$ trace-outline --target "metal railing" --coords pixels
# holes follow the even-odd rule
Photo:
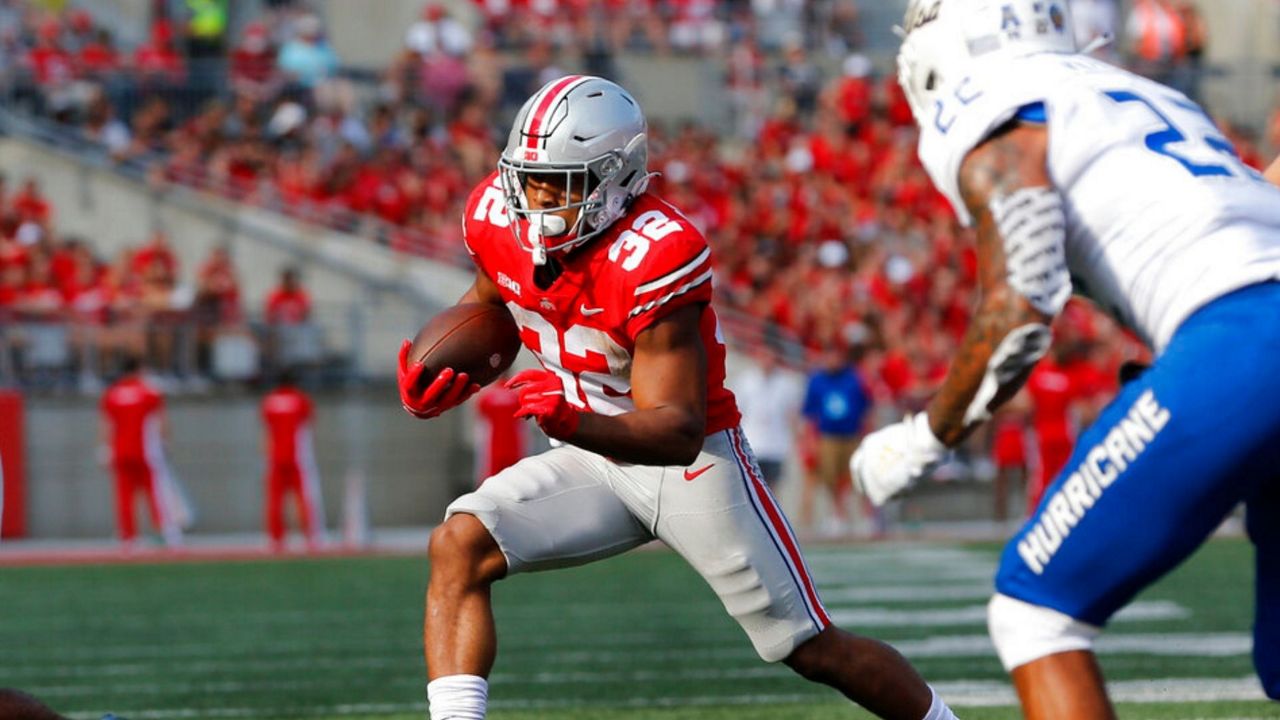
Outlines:
[[[347,383],[358,379],[357,369],[362,335],[359,317],[348,308],[329,306],[301,322],[269,322],[263,318],[227,323],[190,308],[128,314],[106,320],[10,310],[0,311],[0,384],[33,392],[76,392],[93,394],[118,373],[126,358],[136,358],[173,391],[203,391],[215,388],[268,382],[286,370],[318,384]]]

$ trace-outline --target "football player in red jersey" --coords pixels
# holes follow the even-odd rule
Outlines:
[[[658,538],[683,556],[716,592],[765,661],[782,661],[806,678],[832,686],[881,717],[908,720],[953,718],[949,709],[901,655],[884,643],[848,633],[831,624],[786,519],[770,493],[741,431],[734,397],[725,387],[725,350],[713,308],[710,251],[699,231],[676,209],[648,191],[646,123],[638,104],[623,88],[599,77],[569,76],[550,82],[531,97],[518,114],[496,173],[475,187],[465,209],[465,239],[479,272],[461,302],[484,302],[507,306],[542,368],[518,373],[508,383],[519,395],[520,416],[533,418],[557,446],[507,468],[449,506],[444,523],[432,532],[425,637],[431,719],[483,718],[497,643],[489,587],[511,574],[577,565],[614,555]],[[415,417],[432,417],[463,401],[476,389],[465,375],[445,369],[422,390],[422,365],[408,362],[408,340],[400,352],[400,400]]]
[[[123,375],[104,392],[100,403],[103,416],[103,447],[108,449],[110,466],[115,475],[117,499],[118,533],[126,548],[132,547],[137,531],[134,509],[135,494],[141,491],[147,500],[153,525],[161,534],[166,544],[172,547],[182,543],[180,502],[168,471],[163,449],[164,437],[168,434],[163,395],[142,377],[140,363],[136,358],[128,357],[123,364]]]
[[[307,394],[298,386],[291,372],[281,374],[275,388],[264,397],[261,406],[264,429],[263,443],[267,461],[266,492],[266,526],[273,550],[279,551],[285,548],[284,502],[286,494],[293,493],[297,500],[300,519],[308,550],[317,550],[323,542],[324,515],[312,441],[311,424],[313,413],[313,403]]]

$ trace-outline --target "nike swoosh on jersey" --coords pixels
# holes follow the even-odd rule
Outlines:
[[[584,304],[580,306],[580,314],[585,317],[593,316],[604,312],[604,308],[589,308]]]
[[[685,469],[683,474],[686,481],[692,481],[709,470],[716,464],[712,463],[692,472],[687,468]]]

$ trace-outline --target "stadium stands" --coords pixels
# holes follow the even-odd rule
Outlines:
[[[324,353],[321,332],[311,317],[309,299],[295,270],[284,270],[292,278],[259,309],[244,309],[240,296],[238,273],[225,246],[215,246],[206,258],[179,258],[161,229],[111,258],[86,238],[58,233],[53,208],[34,179],[22,179],[17,192],[9,192],[8,178],[0,179],[0,384],[16,384],[39,391],[75,387],[95,393],[125,355],[139,355],[175,389],[202,389],[212,380],[253,380],[282,366],[306,367],[320,361]],[[190,282],[181,281],[180,265],[200,260]]]
[[[147,39],[127,53],[83,12],[52,13],[19,3],[8,22],[10,42],[2,48],[10,105],[76,133],[86,147],[161,184],[181,184],[373,239],[402,252],[465,267],[458,218],[466,190],[492,168],[515,102],[562,67],[567,48],[584,48],[582,67],[608,73],[619,54],[701,57],[721,65],[733,127],[654,122],[651,166],[662,174],[654,184],[707,233],[718,256],[718,287],[733,336],[742,341],[810,350],[835,343],[867,346],[865,366],[884,416],[917,407],[938,381],[966,323],[976,273],[972,245],[916,161],[910,111],[893,77],[862,55],[857,3],[651,1],[644,7],[667,20],[668,34],[644,21],[631,2],[566,0],[524,5],[477,3],[484,20],[474,29],[450,17],[443,5],[424,3],[421,19],[407,29],[396,58],[371,78],[343,70],[320,18],[299,2],[276,2],[229,37],[226,62],[218,66],[184,56],[170,20],[156,17]],[[2,341],[24,350],[0,365],[39,385],[57,368],[101,367],[103,355],[147,345],[156,363],[181,377],[247,378],[272,362],[280,338],[292,338],[290,360],[318,358],[318,338],[313,331],[264,332],[237,308],[234,270],[216,251],[175,307],[163,307],[176,289],[164,269],[95,260],[83,242],[58,238],[37,193],[21,191],[4,200],[3,248],[24,248],[38,231],[47,250],[8,264],[0,289],[27,318]],[[1062,329],[1087,346],[1077,355],[1103,375],[1142,353],[1138,345],[1108,342],[1119,330],[1101,315],[1081,310],[1069,314]],[[47,312],[77,317],[71,326],[31,321],[42,298]],[[1249,161],[1260,163],[1255,146],[1236,135]]]
[[[337,59],[324,43],[321,20],[293,2],[244,26],[230,54],[225,92],[193,98],[163,18],[128,62],[83,15],[28,14],[29,50],[15,59],[14,93],[34,111],[71,125],[119,161],[141,162],[155,182],[180,182],[368,235],[398,249],[456,263],[465,262],[456,223],[464,193],[491,168],[511,102],[542,79],[536,71],[553,72],[549,54],[568,37],[596,37],[603,22],[614,52],[725,52],[728,94],[738,106],[737,136],[720,141],[709,127],[654,127],[654,167],[662,173],[658,189],[687,209],[717,247],[722,295],[730,306],[758,316],[812,348],[834,342],[871,343],[911,326],[917,338],[871,361],[898,367],[887,382],[896,395],[941,369],[968,312],[963,303],[973,284],[973,259],[946,207],[915,161],[910,114],[892,76],[877,76],[866,57],[849,53],[836,76],[827,78],[813,55],[857,49],[856,7],[848,3],[821,4],[828,16],[807,18],[796,3],[778,3],[766,19],[734,3],[672,2],[654,6],[674,20],[670,44],[633,22],[627,3],[582,3],[581,25],[562,27],[531,4],[520,17],[481,3],[489,12],[477,36],[449,17],[440,5],[426,3],[422,20],[407,30],[403,52],[383,72],[376,91],[334,77]],[[676,39],[684,34],[726,39],[694,49]],[[774,39],[777,21],[794,31]]]

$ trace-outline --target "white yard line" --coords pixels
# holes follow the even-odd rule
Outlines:
[[[489,706],[504,709],[542,709],[596,707],[625,708],[776,704],[824,701],[823,694],[773,693],[688,696],[674,693],[672,688],[713,681],[750,681],[790,675],[782,666],[757,664],[748,643],[720,643],[709,633],[705,643],[673,651],[662,633],[633,630],[604,638],[512,637],[503,647],[510,654],[541,656],[541,673],[494,675],[495,696]],[[807,554],[835,621],[853,628],[986,625],[985,604],[948,608],[902,608],[862,606],[867,603],[915,603],[985,600],[996,567],[991,556],[952,547],[919,545],[885,545],[853,550],[821,549]],[[371,642],[356,653],[326,660],[314,657],[321,648],[300,643],[272,648],[279,658],[215,657],[204,644],[159,647],[147,645],[57,650],[37,659],[47,662],[94,662],[93,667],[32,668],[30,655],[12,666],[0,657],[0,675],[58,683],[29,689],[52,698],[82,696],[86,690],[74,684],[76,678],[98,676],[132,677],[154,674],[159,666],[176,663],[186,672],[209,674],[251,668],[269,680],[214,682],[185,679],[162,683],[113,683],[116,691],[135,698],[196,690],[223,692],[230,697],[240,692],[331,687],[329,677],[270,678],[271,671],[392,668],[403,663],[412,644]],[[1098,653],[1210,658],[1246,655],[1252,640],[1247,633],[1172,634],[1168,633],[1110,634],[1099,640]],[[1266,699],[1255,678],[1135,680],[1111,683],[1112,698],[1120,702],[1252,701]],[[503,687],[611,684],[653,687],[659,694],[639,694],[599,703],[572,699],[524,699],[503,693]],[[892,642],[912,659],[995,656],[985,632]],[[935,684],[953,706],[1015,705],[1016,697],[1006,681],[939,682]],[[289,708],[290,713],[306,716],[346,716],[425,712],[425,702],[365,703]],[[118,708],[120,715],[138,720],[259,717],[267,707],[236,707],[184,711]],[[1186,618],[1188,609],[1169,601],[1149,601],[1131,604],[1114,619],[1126,623]],[[328,613],[283,609],[250,614],[251,624],[324,624],[337,620]],[[661,611],[649,603],[572,603],[573,614],[637,613]],[[665,668],[662,662],[692,658],[743,663],[745,667]],[[557,665],[577,664],[589,667],[623,662],[657,669],[556,670]],[[562,601],[550,598],[526,609],[544,615],[546,606]],[[155,617],[147,617],[146,627],[154,629]],[[394,684],[419,684],[415,677]]]
[[[829,613],[834,623],[856,630],[860,628],[914,626],[937,627],[986,624],[986,608],[985,604],[955,608],[916,610],[872,607],[831,609]],[[1113,618],[1112,622],[1136,622],[1187,618],[1190,614],[1187,609],[1172,601],[1140,601],[1127,606]]]
[[[1244,678],[1198,679],[1179,678],[1109,682],[1108,689],[1113,701],[1135,703],[1169,703],[1267,700],[1256,677],[1250,676]],[[960,681],[934,683],[935,688],[952,706],[1009,706],[1016,703],[1016,696],[1011,686],[1004,682],[988,681],[975,682]]]
[[[1233,679],[1170,679],[1116,682],[1109,685],[1113,700],[1124,703],[1173,703],[1215,701],[1258,701],[1266,699],[1255,677]],[[596,707],[621,708],[715,706],[738,706],[811,702],[825,702],[822,695],[786,693],[767,693],[726,696],[667,696],[622,698],[602,703],[584,703],[572,700],[527,700],[501,697],[500,689],[488,706],[493,709],[527,710]],[[996,706],[1013,706],[1016,702],[1015,694],[1007,683],[994,681],[935,682],[935,686],[953,707]],[[289,712],[305,716],[343,716],[425,712],[425,702],[408,703],[377,703],[291,708]],[[241,718],[259,716],[264,709],[256,707],[229,707],[217,709],[178,711],[165,709],[127,708],[116,709],[122,716],[144,720],[167,718]],[[1246,717],[1235,720],[1256,720]]]
[[[861,585],[857,584],[833,586],[819,586],[819,594],[825,606],[879,602],[928,603],[949,601],[987,599],[994,593],[991,583],[981,584],[927,586],[917,585]]]
[[[1252,645],[1251,636],[1245,633],[1219,633],[1215,634],[1119,634],[1103,635],[1096,650],[1103,655],[1120,654],[1207,658],[1249,655]],[[645,649],[622,646],[614,650],[575,650],[563,651],[530,649],[526,654],[537,654],[543,667],[626,662],[633,665],[646,663],[657,664],[691,660],[752,662],[757,657],[745,640],[732,646],[718,644],[695,648],[665,649]],[[267,674],[291,671],[356,670],[373,670],[405,667],[405,657],[369,654],[329,658],[302,657],[262,660],[235,658],[185,660],[176,667],[182,676],[235,671]],[[26,679],[45,680],[97,677],[125,677],[150,675],[172,664],[170,660],[158,658],[152,662],[96,663],[89,665],[50,667],[32,667],[20,663],[11,667],[0,664],[4,677],[14,680]],[[918,640],[895,640],[890,644],[912,659],[971,657],[995,657],[989,636],[975,634],[932,637]],[[671,677],[683,676],[678,670]],[[512,674],[512,681],[523,678]]]

